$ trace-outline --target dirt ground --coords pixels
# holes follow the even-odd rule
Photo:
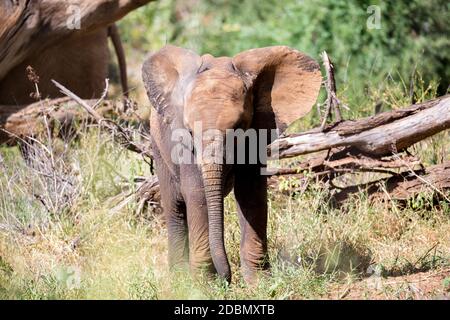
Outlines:
[[[426,300],[430,299],[445,300],[450,300],[450,268],[438,270],[434,270],[401,276],[383,278],[379,276],[374,275],[366,279],[348,284],[333,285],[330,289],[330,293],[324,298],[328,299],[343,299],[347,300],[368,299],[380,300],[387,299],[399,299]]]

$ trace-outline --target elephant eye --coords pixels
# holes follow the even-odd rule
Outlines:
[[[197,73],[199,74],[205,72],[205,71],[209,70],[208,66],[202,64],[198,70]]]
[[[233,62],[231,62],[232,70],[237,73],[241,72],[237,69],[237,68]]]

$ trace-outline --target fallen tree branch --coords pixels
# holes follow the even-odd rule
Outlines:
[[[450,162],[428,168],[424,173],[419,172],[398,174],[387,179],[382,179],[365,184],[340,188],[339,192],[332,196],[332,201],[335,205],[339,205],[350,199],[351,195],[366,191],[371,202],[393,200],[405,201],[414,197],[420,194],[436,194],[445,200],[443,191],[450,190]],[[160,208],[160,196],[159,183],[156,176],[152,176],[141,182],[136,193],[128,197],[111,211],[114,212],[122,208],[133,199],[139,203],[139,207],[138,212],[141,212],[145,202],[153,207]],[[308,186],[310,178],[299,173],[298,180],[303,181],[299,187],[303,193]],[[269,188],[275,190],[279,190],[279,181],[275,175],[274,177],[270,178],[268,184]],[[340,169],[347,173],[355,173],[355,171],[350,169]],[[378,170],[368,170],[365,172],[375,172]],[[289,193],[297,191],[290,188]],[[318,174],[325,174],[336,171],[331,171]],[[288,174],[295,174],[298,172],[291,172]]]
[[[321,132],[316,129],[278,139],[268,147],[269,159],[288,158],[304,154],[340,147],[351,147],[356,149],[360,152],[375,157],[379,157],[401,151],[422,140],[439,132],[450,128],[450,94],[442,97],[403,109],[383,113],[367,118],[354,121],[345,121],[330,127]]]
[[[352,186],[344,188],[333,197],[334,201],[339,204],[345,202],[352,195],[363,191],[367,192],[371,201],[382,200],[387,200],[385,190],[392,200],[397,200],[404,201],[409,199],[422,193],[427,194],[436,194],[448,202],[448,197],[441,191],[446,190],[450,190],[450,161],[427,168],[425,172],[408,172],[386,179],[379,180],[365,184]]]
[[[406,156],[399,158],[389,158],[377,159],[362,155],[355,156],[353,155],[342,154],[339,152],[335,152],[330,160],[327,155],[324,155],[314,157],[297,164],[290,168],[284,168],[278,169],[273,172],[274,176],[293,174],[299,174],[306,170],[312,173],[319,173],[328,170],[339,170],[346,169],[346,171],[353,172],[374,171],[372,172],[381,171],[378,169],[409,169],[409,168],[420,164],[420,161],[416,158],[412,156]],[[385,173],[392,173],[385,170]]]
[[[95,119],[97,123],[105,128],[114,136],[115,140],[125,148],[131,151],[138,153],[143,156],[151,158],[151,151],[149,147],[150,139],[140,133],[141,136],[147,139],[148,145],[143,144],[135,141],[135,135],[138,131],[127,128],[125,128],[113,121],[105,118],[100,115],[94,108],[96,106],[102,102],[103,98],[102,98],[95,103],[93,108],[92,107],[82,99],[65,87],[56,81],[52,80],[53,83],[59,88],[62,93],[70,98],[76,102],[87,111],[89,115]]]
[[[45,132],[45,124],[44,118],[47,117],[50,122],[50,126],[52,130],[59,125],[59,131],[64,135],[66,130],[72,130],[75,122],[92,121],[92,117],[87,114],[79,103],[67,97],[54,99],[38,101],[27,106],[0,106],[0,144],[5,143],[9,145],[13,145],[21,139],[25,139],[28,137],[38,137]],[[122,108],[121,102],[117,102],[108,100],[103,100],[100,106],[96,106],[96,112],[103,117],[123,117],[120,111]],[[98,100],[82,100],[89,105],[94,105]]]
[[[387,180],[389,184],[394,182],[400,185],[398,181],[405,181],[404,176],[386,169],[406,169],[411,170],[416,165],[420,164],[419,160],[411,156],[398,156],[395,147],[386,153],[392,156],[381,157],[383,153],[379,154],[375,153],[374,158],[370,153],[362,154],[358,144],[350,143],[339,149],[333,148],[324,156],[316,157],[305,163],[301,163],[295,168],[282,169],[276,174],[297,174],[303,170],[308,170],[318,177],[358,172],[373,172],[393,175],[394,177]],[[319,134],[326,135],[333,131],[343,135],[342,139],[354,135],[366,134],[370,137],[373,137],[366,133],[378,128],[369,128],[370,124],[377,123],[383,126],[394,124],[398,125],[400,120],[407,123],[413,117],[427,112],[427,118],[435,112],[434,107],[445,110],[450,107],[450,97],[444,97],[405,109],[395,111],[356,121],[356,125],[350,126],[348,121],[335,125],[333,129],[328,128],[323,132],[311,131],[305,134],[295,135],[295,137],[303,137],[309,134]],[[96,121],[112,133],[121,137],[121,144],[133,151],[143,153],[147,152],[143,147],[135,143],[132,135],[118,124],[104,118],[96,113],[95,109],[89,105],[66,88],[56,82],[55,83],[61,92],[78,102]],[[159,204],[159,185],[156,177],[152,176],[142,183],[133,199],[138,199],[140,211],[145,203]],[[435,180],[421,179],[416,175],[415,186],[430,186],[426,183],[434,183]],[[412,138],[408,141],[420,141],[424,134],[419,132],[418,136]],[[438,131],[432,128],[425,130],[426,133]],[[414,127],[407,131],[410,135],[414,131]],[[413,118],[413,123],[417,123],[418,119]],[[447,181],[442,185],[447,189]],[[127,196],[126,203],[132,199]],[[395,149],[395,157],[391,154]],[[285,152],[281,157],[287,157]],[[440,129],[446,128],[441,125]],[[148,151],[147,156],[151,156]],[[341,194],[346,193],[342,190]]]

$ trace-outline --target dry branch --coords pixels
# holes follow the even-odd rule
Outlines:
[[[269,158],[289,158],[304,154],[340,147],[351,147],[361,152],[375,157],[379,157],[401,151],[418,142],[439,132],[450,128],[450,94],[442,97],[403,109],[386,112],[367,118],[354,121],[345,121],[329,127],[322,132],[316,129],[299,134],[294,134],[277,140],[268,147]]]
[[[420,165],[420,160],[412,156],[403,156],[399,158],[388,157],[379,159],[373,158],[360,154],[357,156],[341,152],[333,149],[331,153],[322,153],[318,156],[313,157],[298,164],[291,168],[278,169],[273,175],[299,174],[306,170],[319,176],[334,171],[348,172],[369,171],[375,172],[378,171],[380,172],[384,170],[384,173],[393,173],[384,169],[407,169],[415,166]]]
[[[334,200],[338,203],[346,201],[352,194],[356,194],[362,191],[366,191],[372,201],[383,200],[399,200],[404,201],[420,194],[434,194],[449,202],[448,197],[441,191],[446,190],[450,190],[450,161],[444,163],[426,168],[424,172],[416,171],[409,171],[392,177],[388,179],[384,179],[365,184],[347,187],[343,189],[334,196]]]
[[[448,127],[450,117],[441,116],[445,125],[441,125],[435,116],[435,121],[429,121],[422,126],[418,126],[417,124],[430,118],[436,112],[441,115],[450,107],[450,96],[438,99],[404,109],[389,112],[365,119],[354,121],[345,121],[333,126],[326,127],[324,132],[313,131],[303,134],[295,135],[294,138],[318,135],[326,136],[331,133],[339,135],[341,139],[352,139],[350,143],[339,145],[320,155],[300,164],[294,168],[282,169],[276,174],[297,174],[305,169],[319,177],[364,171],[394,174],[394,177],[386,180],[388,189],[395,198],[399,190],[405,190],[405,197],[414,195],[421,190],[429,190],[432,185],[437,182],[437,188],[450,188],[450,175],[447,174],[450,168],[444,167],[444,171],[437,169],[432,169],[424,178],[415,173],[414,179],[406,179],[404,174],[397,174],[386,169],[395,169],[410,170],[421,162],[417,159],[408,155],[400,157],[397,153],[401,141],[408,141],[404,148]],[[62,92],[79,103],[88,113],[109,131],[121,137],[122,145],[131,150],[150,155],[143,147],[135,143],[131,133],[116,123],[105,119],[96,113],[95,109],[58,83],[55,83]],[[144,202],[153,203],[159,203],[159,186],[156,177],[152,176],[141,184],[136,195],[141,207]],[[387,139],[375,140],[381,134],[376,130],[384,130],[384,138],[387,132],[391,133],[391,137],[398,137],[394,134],[401,134],[401,130],[393,129],[404,129],[405,135],[400,137],[404,140],[390,140],[385,152],[377,152],[371,153],[368,147],[360,148],[361,140],[355,139],[355,137],[371,137],[382,146]],[[373,142],[372,150],[383,150]],[[282,153],[280,157],[290,157],[292,153]],[[324,145],[317,150],[325,149],[330,146]],[[283,141],[291,137],[279,139]],[[432,125],[438,123],[437,128]]]
[[[342,116],[339,108],[340,102],[337,98],[336,91],[336,86],[334,72],[334,66],[325,50],[322,55],[323,64],[326,72],[326,76],[325,87],[327,92],[326,107],[325,114],[323,117],[320,129],[322,130],[324,129],[328,118],[331,114],[332,109],[333,110],[336,118],[336,122],[342,122]]]
[[[138,153],[151,159],[151,152],[149,147],[150,139],[141,133],[129,128],[126,128],[109,119],[105,118],[95,110],[95,106],[99,105],[103,101],[104,97],[100,99],[92,106],[65,87],[53,79],[52,82],[59,88],[62,93],[76,102],[87,111],[90,116],[94,118],[97,123],[105,128],[114,136],[115,140],[128,150]],[[135,141],[136,132],[147,140],[147,144],[140,143]],[[106,85],[105,94],[107,91],[108,83],[106,80]]]
[[[81,120],[86,117],[81,108],[75,103],[66,98],[57,98],[59,99],[41,101],[25,106],[0,106],[0,143],[6,143],[11,144],[15,143],[18,139],[37,136],[44,132],[44,116],[48,116],[52,122],[58,122],[62,125],[70,123],[77,118]]]
[[[324,132],[313,130],[303,134],[294,135],[280,140],[293,139],[322,136],[321,137],[337,136],[342,140],[351,139],[344,147],[332,148],[328,152],[324,151],[308,160],[297,164],[293,167],[279,170],[276,175],[294,174],[305,179],[311,175],[303,176],[302,172],[306,170],[316,177],[330,179],[342,174],[360,172],[370,172],[391,173],[393,177],[381,181],[386,185],[386,189],[393,199],[410,197],[422,191],[435,191],[430,186],[440,189],[450,188],[450,169],[448,165],[442,168],[431,168],[424,172],[417,172],[415,176],[407,173],[419,164],[419,160],[411,156],[394,156],[380,157],[377,153],[362,154],[358,151],[367,151],[368,147],[360,149],[361,141],[354,137],[377,137],[376,133],[380,130],[386,132],[385,126],[391,127],[408,128],[404,132],[410,144],[419,141],[430,133],[439,131],[447,128],[448,122],[447,118],[450,98],[448,96],[403,109],[396,110],[364,119],[353,121],[346,121],[326,127]],[[69,98],[62,98],[51,101],[43,101],[35,103],[19,111],[0,109],[0,121],[4,122],[4,127],[11,130],[19,137],[36,134],[36,131],[43,129],[43,119],[52,119],[62,123],[67,119],[93,119],[114,136],[125,148],[150,157],[149,147],[135,141],[137,136],[136,131],[130,128],[126,128],[113,121],[105,119],[104,114],[115,108],[109,101],[97,100],[85,100],[81,99],[60,84],[55,83],[58,87]],[[146,181],[141,182],[137,192],[132,198],[139,202],[139,208],[145,203],[152,205],[159,204],[159,186],[156,177],[152,176]],[[376,199],[381,197],[380,184],[348,187],[336,195],[337,201],[344,201],[351,194],[365,188]],[[434,112],[438,113],[440,119],[447,125],[439,125],[434,129],[435,122],[424,120],[434,116]],[[292,148],[284,149],[281,158],[298,154],[291,152]],[[325,149],[330,145],[317,145],[317,148],[309,148],[303,151],[314,151]],[[403,171],[403,174],[395,174],[391,169]],[[387,153],[392,153],[392,149],[386,147]],[[385,142],[381,139],[374,141],[380,143]],[[411,120],[414,125],[406,126]],[[400,120],[404,125],[399,127]],[[423,116],[424,111],[429,115]],[[421,133],[425,130],[427,135]],[[95,108],[100,103],[101,107]]]
[[[351,121],[345,121],[325,127],[323,132],[318,129],[280,139],[270,146],[272,151],[275,144],[281,147],[280,158],[288,158],[298,155],[323,150],[318,155],[293,167],[279,170],[275,175],[295,174],[305,180],[311,176],[301,174],[305,170],[322,179],[330,180],[339,175],[358,172],[370,172],[389,173],[393,177],[368,185],[347,187],[336,195],[337,201],[344,201],[349,195],[362,189],[368,190],[374,199],[386,194],[386,190],[392,199],[407,198],[423,191],[438,191],[450,188],[450,164],[430,168],[425,171],[413,171],[420,161],[414,157],[406,155],[399,157],[397,152],[427,137],[450,127],[450,96],[446,96],[406,108],[383,113],[372,117]],[[72,117],[78,119],[92,119],[112,134],[126,148],[151,158],[149,145],[136,142],[136,138],[142,135],[134,129],[125,127],[113,121],[106,119],[97,104],[105,104],[108,110],[114,107],[105,100],[83,100],[56,81],[55,84],[68,98],[57,99],[49,103],[45,101],[38,102],[18,111],[0,109],[0,121],[5,122],[4,127],[13,128],[18,136],[34,135],[40,124],[36,119],[55,119],[60,122]],[[140,208],[144,203],[159,204],[159,186],[156,177],[152,176],[147,180],[140,183],[137,193],[130,198],[138,200]],[[380,189],[380,185],[385,185],[385,189]]]
[[[41,101],[25,106],[0,106],[0,143],[15,144],[20,139],[24,139],[28,137],[37,137],[45,132],[44,120],[46,116],[49,119],[51,127],[59,126],[61,130],[70,129],[75,122],[92,121],[92,117],[88,116],[79,103],[74,101],[67,97],[54,99]],[[108,100],[104,100],[96,110],[97,113],[103,117],[110,116],[120,116],[119,110],[122,108],[122,103]],[[98,100],[82,100],[87,104],[91,105],[95,104]]]

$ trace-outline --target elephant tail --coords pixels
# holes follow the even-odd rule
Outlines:
[[[120,35],[116,24],[111,24],[108,28],[108,35],[111,39],[117,57],[119,68],[120,74],[120,78],[122,89],[123,95],[127,100],[129,96],[129,91],[127,73],[127,67],[125,54]]]

